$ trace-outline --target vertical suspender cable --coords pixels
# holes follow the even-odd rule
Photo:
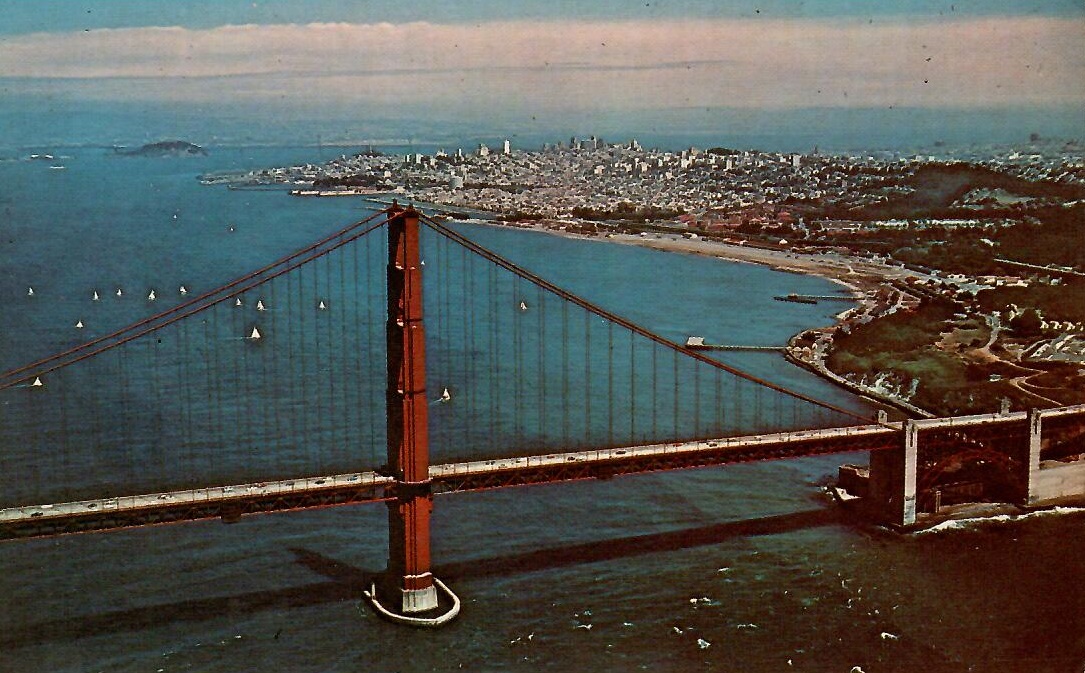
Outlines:
[[[462,376],[461,387],[469,393],[465,396],[461,395],[463,408],[461,423],[462,446],[468,447],[472,445],[470,430],[475,416],[476,390],[475,383],[476,379],[471,357],[474,341],[473,276],[470,272],[466,248],[460,247],[460,308],[462,321],[461,326],[461,366]]]
[[[135,459],[131,424],[129,404],[129,370],[127,365],[128,357],[128,349],[123,347],[119,349],[121,396],[121,407],[119,411],[123,416],[122,441],[124,445],[124,452],[127,462],[127,475],[125,481],[132,483],[136,481],[136,466],[142,462]]]
[[[343,361],[355,374],[345,378],[345,403],[350,410],[343,415],[348,416],[353,427],[345,436],[345,449],[351,463],[360,470],[372,466],[369,455],[363,455],[363,448],[371,444],[362,419],[362,404],[376,404],[378,400],[365,400],[362,389],[369,376],[370,368],[365,366],[373,355],[361,333],[361,309],[364,302],[358,297],[362,287],[368,289],[368,281],[364,282],[360,274],[358,259],[358,248],[369,241],[358,240],[350,244],[349,253],[351,260],[351,282],[345,286],[350,288],[350,301],[344,286],[340,300],[344,314],[343,332],[350,335],[349,339],[344,339],[343,347],[351,349],[351,354]],[[342,273],[344,282],[347,275],[344,269]],[[367,290],[365,303],[369,303]]]
[[[636,356],[634,335],[630,332],[628,333],[630,349],[630,406],[629,410],[630,414],[629,443],[635,443],[637,439],[636,428],[637,404],[637,383],[638,379],[636,373]]]
[[[326,311],[314,310],[310,307],[313,312],[312,330],[313,338],[313,347],[309,359],[313,371],[309,382],[311,390],[315,390],[316,406],[313,422],[313,431],[309,436],[315,440],[316,448],[319,454],[320,473],[324,474],[330,471],[329,454],[325,431],[328,425],[335,421],[329,417],[326,395],[329,387],[322,372],[325,362],[325,354],[322,348],[322,329],[326,322]],[[313,302],[322,300],[320,268],[320,258],[311,263]]]
[[[384,348],[378,344],[383,343],[378,339],[375,347],[374,333],[383,334],[383,321],[375,315],[374,304],[386,306],[386,296],[378,291],[380,302],[373,302],[373,275],[382,273],[383,267],[379,260],[375,261],[376,251],[387,247],[386,239],[377,237],[376,242],[366,239],[365,296],[361,304],[366,305],[366,331],[367,351],[370,365],[367,370],[374,381],[382,381],[383,377],[376,365],[378,360],[375,356],[379,350],[384,353]],[[382,442],[378,442],[377,417],[385,421],[383,413],[379,415],[372,410],[380,407],[384,387],[376,389],[376,399],[359,399],[359,407],[365,406],[370,411],[367,418],[370,431],[370,465],[375,466],[381,464],[385,448]],[[381,227],[381,233],[387,238],[387,227]]]
[[[71,448],[69,443],[70,431],[68,420],[67,389],[69,383],[65,381],[60,381],[59,389],[60,423],[60,428],[62,444],[59,448],[61,455],[62,464],[61,479],[63,487],[63,500],[68,501],[73,500],[71,488],[73,474],[71,470]],[[54,470],[54,475],[58,472]]]
[[[184,488],[193,488],[195,484],[192,455],[191,438],[191,420],[193,388],[189,379],[188,362],[191,355],[188,334],[188,321],[181,321],[178,331],[178,356],[176,360],[178,389],[177,398],[179,402],[179,422],[176,429],[178,449],[185,469],[182,474],[182,484]]]
[[[223,439],[222,446],[231,445],[238,448],[241,439],[240,424],[240,411],[238,405],[237,384],[239,377],[239,361],[246,354],[245,347],[249,344],[245,338],[250,333],[246,331],[243,314],[247,300],[240,293],[236,296],[241,300],[243,305],[230,311],[228,322],[228,336],[221,347],[229,349],[228,359],[231,375],[219,377],[228,392],[225,406],[230,418],[218,428],[223,434]],[[227,478],[236,480],[236,474],[230,473]],[[233,462],[228,460],[228,470],[233,469]],[[224,456],[228,458],[229,454],[224,452]]]
[[[724,435],[725,417],[725,412],[723,403],[722,386],[722,371],[717,369],[715,372],[715,397],[714,404],[716,411],[716,428],[713,434],[720,435]]]
[[[703,403],[700,391],[700,372],[701,368],[698,363],[694,363],[693,367],[694,383],[693,405],[694,407],[694,437],[701,438],[701,407]]]
[[[288,337],[286,341],[287,363],[284,371],[279,374],[284,384],[284,394],[289,402],[287,409],[293,422],[286,428],[292,444],[295,460],[299,460],[302,456],[297,454],[301,451],[300,416],[304,407],[302,400],[296,398],[300,386],[295,384],[297,380],[297,375],[295,359],[295,349],[298,339],[300,315],[306,308],[299,302],[294,302],[294,274],[288,274],[285,278],[286,282],[285,295],[291,306],[291,318],[288,328]],[[308,469],[309,461],[302,462]]]
[[[679,400],[678,389],[680,380],[679,375],[679,360],[677,351],[672,351],[673,361],[673,369],[674,385],[672,393],[673,395],[673,432],[672,437],[679,438]]]
[[[652,430],[652,441],[658,441],[657,421],[659,401],[657,396],[658,394],[658,375],[657,358],[660,346],[656,344],[650,344],[652,357],[652,372],[651,376],[652,392],[651,398]]]
[[[607,389],[608,423],[608,447],[615,446],[614,429],[614,356],[613,323],[607,320],[607,336],[608,340],[607,349]]]
[[[332,254],[338,254],[338,250],[327,254],[313,263],[315,268],[322,260],[324,266],[323,289],[318,291],[319,295],[332,302],[332,310],[320,312],[316,330],[324,332],[324,338],[317,345],[318,366],[321,373],[319,377],[319,388],[327,392],[327,418],[322,424],[322,433],[326,438],[327,451],[332,470],[337,471],[341,468],[339,444],[336,440],[336,429],[343,423],[337,414],[336,396],[337,398],[336,373],[342,369],[336,366],[334,355],[342,345],[335,340],[334,326],[336,318],[341,318],[342,307],[338,299],[332,299]],[[321,349],[320,343],[326,344]],[[318,281],[321,276],[317,273]]]
[[[278,360],[279,354],[289,345],[289,335],[280,332],[281,323],[285,320],[284,312],[287,308],[278,304],[275,290],[278,283],[274,282],[267,284],[268,300],[272,309],[269,321],[269,329],[274,338],[274,348],[264,348],[260,358],[260,371],[261,377],[257,389],[263,398],[266,413],[261,420],[260,444],[258,450],[266,461],[269,457],[268,453],[272,453],[278,461],[282,461],[281,432],[281,411],[278,407],[281,397],[277,393],[275,375],[282,370]],[[276,467],[276,473],[280,472],[281,468]],[[272,373],[269,377],[269,368]]]
[[[514,276],[513,289],[513,295],[505,308],[513,318],[512,322],[514,335],[514,374],[515,390],[514,394],[516,445],[519,450],[524,448],[524,429],[523,394],[522,390],[524,382],[522,333],[523,335],[522,318],[519,311],[512,307],[518,307],[521,295],[519,278]]]
[[[562,320],[561,348],[562,352],[562,411],[561,415],[562,421],[562,446],[569,447],[569,432],[570,428],[569,407],[570,400],[569,383],[570,376],[569,347],[569,335],[568,302],[561,302]]]
[[[151,380],[150,384],[153,401],[153,420],[151,424],[151,431],[152,435],[147,442],[148,448],[157,452],[156,461],[160,473],[155,475],[156,481],[171,479],[168,454],[171,448],[168,439],[163,436],[161,387],[160,383],[159,340],[158,336],[153,336],[152,340],[147,343],[150,361],[147,373]],[[174,464],[172,473],[176,474],[176,468]],[[170,486],[175,487],[171,481]]]
[[[535,313],[538,325],[538,345],[537,388],[538,394],[536,415],[538,419],[538,435],[541,441],[545,441],[548,437],[546,417],[547,413],[546,395],[547,391],[547,381],[546,354],[549,346],[546,328],[546,311],[545,296],[541,288],[536,286],[535,302],[536,306]]]
[[[218,413],[220,413],[217,392],[217,382],[212,362],[213,358],[217,368],[217,350],[211,342],[209,321],[206,317],[202,321],[204,341],[204,359],[203,363],[206,381],[207,401],[207,427],[209,432],[217,432],[216,423]],[[202,447],[207,460],[207,468],[213,471],[215,452],[211,447],[206,445]],[[213,483],[220,483],[216,474]]]
[[[501,298],[496,296],[497,280],[497,267],[490,265],[488,277],[489,284],[487,296],[491,298],[489,302],[490,310],[489,320],[490,328],[489,332],[490,340],[490,364],[488,377],[489,381],[489,400],[490,442],[499,442],[496,430],[497,404],[498,386],[500,379],[497,366],[499,362],[497,348],[499,343],[498,334],[498,310],[501,304]]]
[[[253,432],[254,417],[258,412],[254,409],[253,382],[253,371],[257,361],[260,343],[255,341],[250,344],[254,348],[245,348],[246,340],[241,340],[239,363],[240,373],[235,382],[238,398],[237,406],[239,417],[236,421],[242,441],[237,444],[237,451],[244,449],[245,454],[240,454],[246,468],[250,465],[264,465],[255,454],[257,445]],[[253,324],[259,326],[261,314],[255,314]],[[266,324],[262,333],[262,339],[267,339]],[[245,327],[244,319],[242,320],[242,331]],[[254,295],[262,302],[261,295]]]
[[[585,323],[585,396],[584,402],[585,416],[585,435],[584,439],[589,447],[593,442],[593,434],[591,409],[592,393],[591,340],[592,315],[587,312],[584,313]]]
[[[762,391],[759,387],[755,389],[755,406],[756,428],[759,433],[767,429],[764,420],[762,398]]]

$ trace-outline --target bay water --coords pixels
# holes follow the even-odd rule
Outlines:
[[[1085,519],[1078,514],[1036,516],[1018,521],[969,524],[908,539],[856,525],[819,487],[841,462],[863,462],[864,455],[845,455],[437,497],[433,522],[434,571],[463,598],[463,613],[452,625],[434,632],[405,629],[380,621],[361,601],[361,575],[384,567],[387,539],[383,505],[253,517],[235,524],[199,523],[0,544],[0,670],[5,671],[853,671],[1081,671],[1085,661]],[[326,148],[213,147],[206,158],[122,158],[103,148],[44,148],[9,153],[0,163],[0,363],[5,370],[72,346],[86,337],[71,327],[79,319],[102,331],[146,316],[148,288],[213,287],[291,252],[372,212],[359,199],[300,199],[279,191],[242,191],[198,184],[199,174],[321,160]],[[804,305],[770,301],[775,293],[827,294],[837,289],[827,281],[717,260],[496,227],[459,225],[462,232],[531,270],[673,340],[696,333],[735,343],[774,345],[805,328],[828,323],[839,304]],[[865,403],[769,353],[741,353],[727,360],[759,376],[858,412]],[[10,493],[24,486],[16,469],[0,474],[0,488]],[[91,291],[112,295],[120,287],[128,299],[90,304]],[[27,160],[31,152],[53,154],[53,160]],[[91,464],[85,478],[106,480]]]

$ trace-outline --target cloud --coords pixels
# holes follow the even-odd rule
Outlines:
[[[339,101],[423,102],[551,109],[635,109],[669,107],[945,106],[1085,104],[1085,22],[1075,18],[993,17],[956,21],[881,22],[786,19],[777,20],[492,22],[466,25],[425,23],[232,25],[200,30],[171,27],[96,30],[77,33],[38,33],[0,39],[0,73],[10,78],[54,79],[53,88],[111,82],[101,90],[121,97],[222,96],[256,100],[309,96]]]

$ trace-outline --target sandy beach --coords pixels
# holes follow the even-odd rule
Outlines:
[[[842,321],[866,313],[876,318],[878,302],[875,294],[890,281],[925,277],[920,274],[898,266],[893,266],[839,253],[809,254],[728,243],[700,238],[687,238],[678,234],[651,234],[647,236],[617,233],[589,235],[569,232],[548,224],[514,225],[490,221],[480,221],[495,226],[509,226],[581,240],[602,240],[619,244],[640,246],[663,251],[712,257],[725,261],[763,265],[784,272],[819,276],[837,284],[856,301],[857,306],[847,308],[836,315],[836,324],[811,327],[801,333],[815,338],[814,347],[799,347],[794,344],[800,335],[795,335],[789,342],[785,355],[791,362],[857,394],[904,410],[914,416],[929,417],[933,414],[891,394],[887,391],[863,385],[844,378],[827,369],[824,358],[832,347],[833,333]]]
[[[851,292],[857,300],[886,281],[925,277],[923,275],[899,266],[893,266],[839,253],[810,254],[729,243],[701,238],[692,239],[676,234],[651,234],[647,236],[619,233],[590,235],[568,232],[551,224],[511,225],[494,221],[471,220],[474,222],[499,226],[511,226],[576,239],[609,241],[620,244],[635,245],[665,251],[708,256],[727,261],[764,265],[780,271],[819,276],[839,284]]]
[[[923,275],[899,266],[893,266],[839,253],[810,254],[729,243],[701,238],[691,239],[675,234],[661,234],[645,236],[619,233],[588,235],[573,233],[544,224],[525,225],[509,225],[497,222],[478,221],[496,226],[511,226],[575,239],[590,240],[603,240],[619,244],[635,245],[664,251],[713,257],[724,261],[757,264],[785,272],[819,276],[843,286],[858,301],[887,281],[924,277]]]
[[[889,277],[899,277],[905,275],[902,269],[873,264],[868,261],[836,254],[830,255],[813,255],[700,239],[639,237],[634,235],[614,234],[610,240],[620,243],[637,245],[660,250],[708,256],[727,261],[760,264],[780,271],[820,276],[835,282],[852,291],[857,300],[861,292]]]

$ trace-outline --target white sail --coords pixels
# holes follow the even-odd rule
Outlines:
[[[81,320],[79,320],[75,325],[76,328],[78,329],[82,329],[84,326]]]
[[[257,311],[266,311],[266,309],[262,301],[263,300],[258,300],[256,308]]]
[[[528,308],[528,307],[524,301],[521,301],[519,305],[520,310],[525,312]]]
[[[99,301],[99,295],[96,290],[93,293],[92,297],[92,301]]]
[[[450,392],[446,386],[442,392],[440,399],[443,402],[447,402],[451,400],[451,396]]]
[[[150,301],[155,301],[156,299],[156,295],[154,290],[152,289],[149,294],[147,298]]]
[[[41,387],[45,384],[41,381],[40,377],[36,377],[34,381],[31,385],[33,387]]]
[[[117,297],[119,297],[123,295],[122,289],[118,288],[115,293]]]
[[[181,285],[179,289],[179,293],[183,296],[187,294],[188,292],[187,288],[183,285]]]
[[[242,306],[242,301],[240,297],[238,297],[235,302],[235,306],[239,307]]]
[[[318,309],[321,310],[326,310],[326,306],[324,301],[322,300],[321,300],[318,305]]]
[[[31,287],[29,287],[27,292],[27,296],[34,296],[34,289]]]
[[[253,340],[262,338],[261,337],[261,335],[256,326],[254,326],[252,331],[249,337],[248,338]]]

